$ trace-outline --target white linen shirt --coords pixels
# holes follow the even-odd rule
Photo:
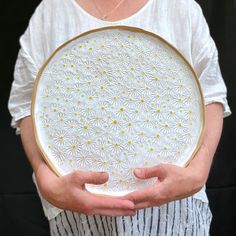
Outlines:
[[[214,42],[210,35],[209,29],[200,7],[194,0],[149,0],[144,7],[133,15],[125,19],[111,22],[101,20],[91,15],[82,8],[73,0],[43,0],[39,5],[30,20],[28,27],[20,39],[20,49],[16,63],[13,82],[9,100],[9,109],[12,116],[12,127],[17,128],[17,133],[20,132],[18,124],[19,120],[31,114],[31,102],[33,86],[38,72],[42,65],[55,49],[68,40],[86,31],[93,29],[111,25],[124,25],[138,27],[159,35],[178,49],[194,68],[199,78],[203,93],[206,105],[214,102],[218,102],[222,104],[224,108],[224,117],[228,116],[231,112],[226,99],[226,87],[223,81],[218,61],[218,53]],[[45,213],[49,220],[56,216],[62,210],[55,207],[42,198],[39,191]],[[194,197],[203,201],[208,202],[204,187]]]

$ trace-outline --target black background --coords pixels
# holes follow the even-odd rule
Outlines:
[[[7,1],[5,0],[1,2],[0,10],[1,14],[0,60],[0,120],[0,142],[1,146],[0,159],[0,235],[6,236],[19,235],[23,235],[28,236],[33,235],[38,236],[49,235],[47,222],[43,214],[39,200],[34,186],[32,182],[32,171],[23,152],[19,138],[10,127],[10,117],[7,107],[7,102],[13,75],[14,66],[19,46],[18,41],[19,37],[24,31],[27,26],[29,19],[40,0],[17,0]],[[213,216],[213,220],[211,230],[211,235],[216,236],[231,236],[236,235],[235,225],[236,213],[236,139],[235,135],[236,129],[236,122],[234,114],[225,119],[223,135],[215,157],[210,176],[207,185],[207,191]],[[234,113],[236,101],[235,84],[236,67],[235,58],[236,52],[235,48],[236,38],[236,1],[232,0],[199,0],[210,27],[211,33],[217,45],[219,51],[220,63],[225,82],[228,88],[228,99],[232,112]]]

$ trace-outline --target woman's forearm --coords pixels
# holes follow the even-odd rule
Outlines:
[[[23,118],[20,122],[21,138],[24,149],[28,159],[35,173],[37,172],[38,168],[42,165],[46,165],[45,161],[44,161],[42,156],[39,151],[36,143],[33,131],[32,121],[31,116],[30,116]]]
[[[200,182],[201,182],[205,183],[207,180],[213,159],[214,155],[220,139],[222,131],[223,123],[223,108],[221,104],[219,103],[213,103],[211,104],[206,106],[205,111],[206,116],[205,123],[205,129],[203,137],[202,144],[199,150],[192,161],[190,163],[188,167],[189,168],[191,168],[198,173],[200,178]]]

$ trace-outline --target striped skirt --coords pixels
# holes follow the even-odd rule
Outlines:
[[[156,207],[139,210],[135,216],[107,217],[109,216],[89,216],[82,214],[69,211],[63,211],[56,217],[49,221],[51,236],[70,236],[68,235],[89,236],[157,236],[205,236],[209,235],[209,231],[212,215],[208,204],[192,197],[189,197],[184,199],[171,202],[160,207]]]

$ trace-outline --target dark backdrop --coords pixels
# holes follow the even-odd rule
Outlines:
[[[32,235],[37,236],[49,235],[47,221],[45,220],[37,194],[31,178],[32,172],[21,147],[20,140],[9,126],[10,124],[10,116],[7,109],[7,102],[11,83],[13,79],[13,71],[17,53],[19,48],[18,39],[25,29],[29,19],[40,0],[11,0],[13,1],[2,0],[0,9],[1,15],[1,33],[0,42],[1,52],[0,63],[1,67],[0,82],[0,142],[1,146],[0,161],[0,235],[6,236],[19,235],[23,235],[28,236]],[[236,235],[235,225],[236,213],[236,139],[234,136],[236,129],[236,121],[233,114],[229,118],[225,119],[223,135],[217,152],[215,158],[207,185],[207,191],[213,216],[213,220],[211,230],[211,235],[216,236],[229,236]],[[236,0],[199,0],[210,27],[212,35],[215,40],[219,50],[220,62],[222,71],[228,90],[228,100],[232,110],[234,113],[236,101],[235,85],[236,65],[234,56],[236,55],[235,49],[236,37]]]

